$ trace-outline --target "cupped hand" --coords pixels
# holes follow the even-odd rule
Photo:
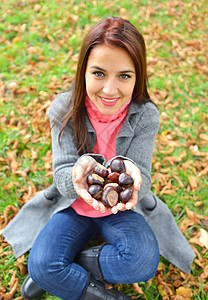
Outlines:
[[[75,190],[78,195],[86,202],[90,205],[93,206],[94,209],[99,210],[104,213],[107,209],[102,203],[101,201],[98,201],[89,194],[88,191],[87,176],[92,173],[93,169],[96,165],[100,166],[100,165],[93,157],[86,155],[78,159],[73,168],[72,173],[72,182]]]
[[[134,180],[133,187],[134,189],[131,197],[127,203],[126,204],[120,203],[110,209],[113,214],[115,214],[119,211],[129,210],[133,208],[137,203],[138,199],[138,192],[140,189],[142,182],[141,172],[140,171],[138,167],[132,162],[128,160],[124,160],[124,162],[126,169],[126,173],[130,175],[133,179]]]

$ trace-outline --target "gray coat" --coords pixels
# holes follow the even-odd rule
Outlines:
[[[151,192],[151,171],[152,155],[155,136],[159,127],[159,114],[157,108],[151,103],[139,105],[133,102],[130,104],[127,116],[120,130],[116,139],[116,151],[118,156],[133,161],[139,168],[141,172],[143,182],[140,190],[138,193],[138,202],[134,210],[143,215],[152,229],[158,241],[161,255],[183,271],[189,274],[192,262],[195,256],[194,252],[179,229],[167,205]],[[65,128],[61,137],[61,148],[58,143],[58,135],[60,128],[62,119],[69,106],[70,92],[59,94],[52,103],[49,109],[49,115],[51,126],[53,159],[54,181],[50,187],[35,196],[25,204],[17,215],[6,227],[3,232],[6,239],[12,246],[16,257],[20,256],[31,248],[37,236],[52,215],[70,206],[78,196],[73,188],[72,179],[72,169],[75,163],[80,157],[77,152],[74,140],[72,124],[68,124]],[[95,145],[96,135],[88,116],[86,116],[87,127],[92,145]],[[98,162],[108,167],[111,161],[106,162],[103,156],[98,154],[88,154],[95,158]]]

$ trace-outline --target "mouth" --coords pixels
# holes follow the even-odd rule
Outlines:
[[[119,98],[120,97],[116,98],[108,98],[99,96],[100,99],[103,105],[108,106],[113,106],[118,102]]]

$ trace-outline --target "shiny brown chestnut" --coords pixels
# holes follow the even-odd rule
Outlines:
[[[125,189],[119,193],[119,201],[125,204],[127,203],[132,195],[133,191],[133,189],[134,188],[130,187]]]
[[[123,189],[118,183],[114,183],[113,182],[105,184],[104,188],[111,186],[112,187],[116,190],[118,194],[122,191],[123,191]]]
[[[89,194],[94,198],[97,200],[101,200],[102,192],[103,190],[101,186],[99,185],[98,185],[92,184],[94,185],[90,185],[88,189]]]
[[[125,172],[124,172],[120,174],[118,178],[118,182],[120,186],[125,187],[125,188],[128,187],[132,186],[133,182],[133,178],[128,174]]]
[[[116,185],[118,186],[114,189],[118,192],[119,195],[121,191],[122,193],[123,189],[120,185]]]
[[[102,177],[98,175],[93,173],[94,174],[89,174],[87,177],[87,183],[90,185],[94,184],[98,185],[97,184],[103,187],[105,182],[104,178],[102,178]]]
[[[105,187],[102,193],[101,200],[104,205],[108,207],[112,207],[116,205],[118,202],[118,194],[114,187],[110,186]]]
[[[107,176],[107,181],[110,182],[118,183],[118,178],[120,174],[121,173],[116,172],[112,172],[108,174],[110,175]]]
[[[125,165],[122,159],[118,158],[116,158],[112,160],[110,166],[111,172],[116,172],[121,173],[126,171]]]
[[[93,170],[93,174],[94,173],[102,177],[102,178],[106,178],[107,177],[109,173],[108,169],[107,169],[104,167],[95,166]]]

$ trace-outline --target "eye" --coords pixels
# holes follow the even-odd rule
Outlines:
[[[127,74],[122,74],[119,76],[123,79],[127,79],[132,77]]]
[[[97,77],[104,77],[104,74],[100,71],[96,71],[92,73]]]

